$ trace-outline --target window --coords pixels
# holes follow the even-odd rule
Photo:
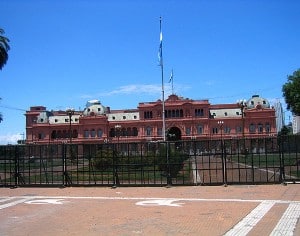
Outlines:
[[[231,128],[227,126],[225,127],[224,128],[224,133],[229,134],[230,134],[231,130]]]
[[[69,119],[65,119],[65,122],[69,122]]]
[[[39,133],[38,135],[38,139],[44,139],[45,135],[43,133]]]
[[[258,124],[258,133],[263,133],[263,125],[262,124]]]
[[[103,133],[104,132],[100,129],[97,130],[97,135],[98,137],[102,137]]]
[[[58,119],[55,119],[55,123],[59,122],[58,121]]]
[[[89,130],[84,130],[84,138],[88,138],[89,136]]]
[[[137,119],[137,116],[134,116],[134,119]]]
[[[112,116],[112,119],[115,120],[116,119],[115,116]]]
[[[93,139],[96,135],[96,132],[93,128],[90,133],[91,133],[91,137],[93,137]]]
[[[255,133],[256,132],[256,128],[255,124],[250,124],[249,129],[250,134],[251,133]]]
[[[152,111],[145,111],[144,114],[144,118],[147,119],[152,119],[153,117]]]
[[[186,135],[190,135],[191,133],[191,129],[192,128],[188,127],[186,129]]]
[[[158,128],[157,131],[158,136],[162,136],[162,128]]]
[[[126,130],[126,135],[128,136],[132,136],[132,132],[130,127],[129,126]]]
[[[218,129],[219,128],[216,127],[212,128],[212,132],[213,134],[217,134],[218,133]]]
[[[146,130],[146,136],[151,136],[152,134],[152,128],[151,127],[147,127]]]
[[[204,116],[204,110],[202,109],[195,109],[195,115],[196,117],[200,116]]]
[[[242,127],[241,126],[237,126],[236,129],[236,133],[242,133]]]
[[[178,110],[178,109],[174,110],[165,110],[165,118],[176,118],[183,117],[183,110],[181,109]]]
[[[135,127],[133,127],[133,136],[138,136],[138,129]]]
[[[197,134],[202,134],[203,132],[203,126],[202,125],[198,125],[197,128]]]
[[[223,114],[226,116],[228,116],[228,113],[226,112]]]
[[[56,130],[53,130],[51,134],[51,139],[56,139],[57,137],[57,135]]]
[[[126,120],[126,116],[123,116],[123,120]]]
[[[266,133],[270,133],[271,132],[271,128],[269,123],[266,123],[265,127]]]

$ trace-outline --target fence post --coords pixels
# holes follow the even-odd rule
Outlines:
[[[14,162],[15,166],[15,170],[14,177],[15,184],[14,186],[15,188],[18,187],[19,183],[19,176],[18,178],[19,174],[19,161],[18,152],[18,148],[15,144],[14,148],[15,150],[14,155],[15,159],[14,157],[15,164]]]
[[[171,187],[172,185],[171,169],[170,162],[170,143],[171,142],[167,141],[166,153],[167,169],[168,170],[167,177],[167,187]]]
[[[223,181],[224,187],[227,187],[227,171],[226,156],[226,150],[224,146],[224,141],[225,140],[221,139],[221,157],[222,161],[223,173]]]
[[[65,186],[65,178],[66,166],[66,162],[65,158],[66,160],[65,153],[65,145],[66,144],[62,143],[62,163],[63,161],[62,166],[62,186]]]
[[[281,184],[286,184],[285,181],[285,170],[284,153],[284,138],[281,134],[278,138],[279,153],[280,159],[280,180]]]
[[[118,150],[119,142],[118,145],[114,144],[113,149],[113,184],[112,188],[115,188],[120,185],[120,183],[118,175]]]

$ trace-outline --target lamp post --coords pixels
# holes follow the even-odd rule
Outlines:
[[[242,136],[244,139],[245,134],[244,129],[244,109],[247,107],[246,100],[242,100],[238,101],[238,104],[241,110],[242,120]]]
[[[117,161],[119,149],[119,141],[121,129],[122,128],[121,125],[115,125],[115,135],[117,138],[117,148],[116,146],[115,151],[113,157],[113,167],[114,171],[113,176],[113,186],[111,187],[115,188],[120,184],[118,174]]]
[[[63,162],[63,186],[72,184],[72,182],[70,176],[68,175],[66,159],[67,159],[67,146],[65,145],[63,145],[64,149]],[[66,108],[66,112],[69,117],[69,130],[70,148],[70,155],[72,159],[72,155],[73,156],[71,147],[72,141],[72,119],[71,121],[73,114],[74,116],[74,109],[70,108],[68,108],[67,110]]]
[[[245,135],[245,118],[244,120],[245,113],[245,109],[247,106],[246,100],[242,100],[238,101],[238,104],[241,110],[242,120],[242,133],[243,145],[242,149],[243,147],[243,151],[246,155]]]
[[[217,122],[220,128],[221,132],[221,155],[223,171],[223,181],[225,188],[227,185],[227,174],[226,170],[227,172],[226,162],[226,158],[224,154],[224,148],[223,135],[223,131],[224,121],[221,121],[221,120]]]
[[[68,108],[66,111],[67,115],[68,113],[69,119],[69,136],[70,144],[72,144],[72,117],[74,114],[75,110],[72,108]]]

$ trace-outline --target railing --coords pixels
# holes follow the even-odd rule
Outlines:
[[[42,145],[14,145],[0,146],[0,186],[8,187],[27,186],[108,186],[156,186],[179,185],[217,185],[240,184],[258,184],[296,182],[300,181],[300,136],[290,136],[278,138],[250,139],[240,139],[201,141],[196,140],[180,142],[157,142],[102,144],[64,144]]]

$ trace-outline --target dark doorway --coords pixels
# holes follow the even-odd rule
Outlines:
[[[181,132],[179,128],[175,127],[172,127],[168,130],[167,135],[167,140],[170,141],[176,141],[181,140]]]

